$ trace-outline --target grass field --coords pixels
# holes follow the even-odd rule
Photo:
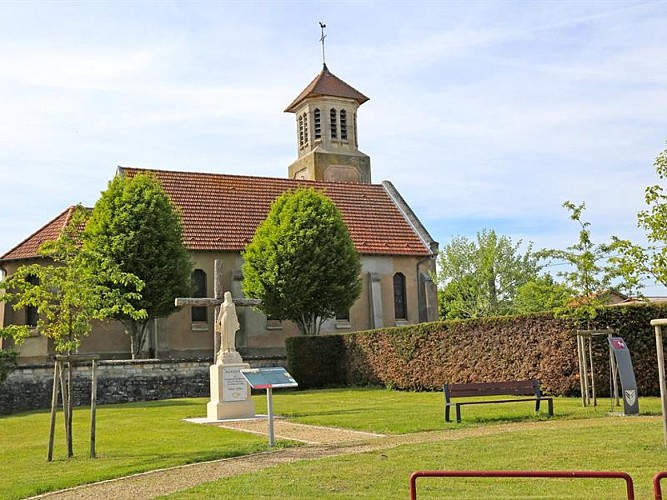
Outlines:
[[[455,439],[444,439],[438,442],[401,446],[390,449],[355,455],[289,464],[214,482],[170,496],[174,499],[216,498],[291,499],[405,499],[409,497],[409,475],[417,470],[611,470],[628,472],[635,479],[636,499],[652,499],[651,477],[667,466],[667,453],[662,443],[662,431],[657,417],[554,421],[561,425],[550,427],[551,422],[545,422],[543,427]],[[582,499],[625,499],[625,483],[620,480],[549,479],[542,482],[535,479],[466,479],[422,478],[417,481],[418,499]]]
[[[533,416],[531,403],[465,406],[462,424],[444,424],[442,395],[438,393],[414,393],[375,389],[340,389],[332,390],[275,393],[273,411],[296,422],[392,434],[443,431],[443,441],[405,445],[377,452],[279,466],[250,476],[238,476],[179,494],[176,498],[407,498],[409,472],[420,469],[560,469],[623,470],[633,475],[640,498],[650,498],[650,477],[659,470],[667,469],[667,451],[662,445],[662,431],[658,398],[643,398],[639,401],[643,416],[638,418],[608,417],[609,400],[601,401],[597,408],[582,408],[578,399],[556,398],[554,419]],[[49,415],[44,411],[0,418],[0,490],[2,498],[19,498],[57,489],[148,470],[263,451],[267,448],[265,437],[183,422],[183,418],[205,415],[205,399],[188,399],[133,404],[101,406],[98,410],[97,459],[88,458],[89,413],[85,408],[75,411],[75,460],[66,460],[61,419],[58,423],[55,461],[45,462]],[[581,495],[582,484],[573,480],[550,482],[558,485],[559,496],[525,496],[539,490],[534,482],[502,481],[502,489],[487,480],[480,488],[492,487],[491,498],[614,498],[614,492],[623,492],[622,482],[589,481],[595,489]],[[419,484],[420,498],[479,498],[483,493],[470,490],[473,480],[455,483],[450,480],[423,479]],[[497,426],[498,430],[490,435],[475,435],[474,430]],[[254,395],[259,413],[265,411],[263,394]],[[519,431],[510,424],[517,422],[529,424]],[[278,441],[279,446],[297,445]],[[457,493],[442,488],[457,487]]]

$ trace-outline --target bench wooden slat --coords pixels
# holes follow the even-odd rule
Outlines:
[[[535,411],[538,413],[541,401],[547,401],[549,409],[549,416],[553,416],[553,399],[550,397],[542,397],[539,385],[539,380],[528,380],[473,383],[451,384],[445,384],[443,388],[445,399],[445,420],[449,422],[450,407],[455,406],[457,423],[461,421],[460,410],[460,406],[471,404],[483,404],[504,403],[528,401],[535,401]],[[472,397],[499,396],[497,395],[514,396],[534,396],[530,398],[490,400],[454,402],[450,401],[452,397]]]
[[[474,383],[452,384],[448,384],[450,396],[467,397],[495,395],[534,395],[536,391],[535,381],[531,380],[517,381]]]

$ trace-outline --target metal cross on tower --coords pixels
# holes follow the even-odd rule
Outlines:
[[[320,41],[322,45],[322,50],[323,64],[326,68],[325,51],[325,41],[326,35],[324,31],[325,27],[326,29],[326,24],[320,21],[319,24],[321,28],[321,36]]]

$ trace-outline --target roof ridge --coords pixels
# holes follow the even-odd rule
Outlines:
[[[338,181],[328,181],[304,179],[294,179],[282,177],[263,176],[253,175],[233,174],[210,172],[175,170],[158,169],[138,167],[126,167],[118,166],[119,172],[134,171],[149,172],[154,172],[168,174],[176,174],[219,177],[256,180],[257,179],[265,181],[276,181],[295,184],[319,184],[329,186],[337,186],[341,185],[348,186],[372,186],[375,188],[382,187],[382,184],[370,183],[365,183]]]

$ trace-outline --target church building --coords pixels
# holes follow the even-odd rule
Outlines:
[[[266,216],[273,201],[283,192],[305,185],[321,191],[337,205],[361,256],[363,285],[361,295],[351,309],[325,322],[321,334],[340,333],[404,325],[437,320],[437,293],[430,276],[434,270],[438,246],[391,182],[372,183],[370,158],[359,150],[357,120],[358,109],[368,98],[330,72],[325,63],[322,70],[284,111],[295,114],[297,158],[289,167],[287,178],[275,178],[118,167],[116,175],[133,176],[147,171],[156,177],[180,211],[182,217],[184,244],[192,252],[197,297],[214,297],[215,260],[221,261],[221,288],[236,298],[242,297],[241,252],[251,240],[258,225]],[[211,358],[213,349],[214,312],[212,308],[187,307],[154,322],[146,347],[146,356],[176,359]],[[238,307],[237,312],[241,327],[236,337],[237,350],[245,357],[282,355],[286,337],[300,334],[295,324],[269,318],[249,307]],[[68,220],[71,208],[66,210],[0,257],[2,274],[10,274],[23,264],[35,262],[38,247],[45,241],[56,238]],[[90,336],[83,341],[79,351],[99,353],[104,360],[129,357],[129,339],[118,322],[96,323]],[[21,363],[41,363],[51,359],[54,353],[52,343],[35,332],[19,349]],[[36,324],[35,312],[29,309],[14,311],[10,304],[0,303],[0,324]],[[12,342],[5,340],[3,348],[12,348]]]

